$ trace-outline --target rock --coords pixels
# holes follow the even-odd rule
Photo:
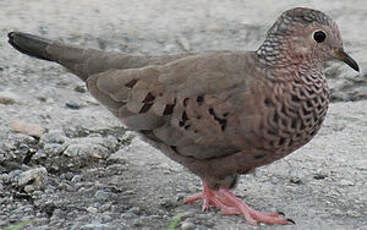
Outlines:
[[[41,136],[40,142],[45,144],[47,143],[58,144],[62,144],[68,141],[69,141],[69,139],[62,130],[50,130],[50,131]]]
[[[355,167],[359,170],[363,170],[367,171],[367,159],[362,159],[364,160],[355,161],[354,163]]]
[[[195,225],[191,222],[186,221],[182,223],[181,226],[181,230],[193,230],[195,229]]]
[[[36,168],[28,170],[19,174],[17,181],[17,185],[20,187],[24,187],[27,185],[31,185],[34,187],[27,187],[28,192],[29,191],[33,191],[38,189],[44,186],[44,185],[47,181],[48,177],[47,176],[47,170],[43,167],[39,167],[41,168]]]
[[[83,106],[79,103],[74,101],[69,101],[65,102],[66,107],[70,108],[71,109],[77,110],[81,108]]]
[[[177,39],[177,43],[181,46],[182,49],[186,51],[190,51],[191,49],[190,43],[189,42],[186,37],[181,36]]]
[[[79,183],[83,180],[83,176],[81,175],[74,175],[71,180],[72,183]]]
[[[349,180],[343,179],[341,180],[340,180],[339,184],[342,186],[353,186],[356,184],[354,182]]]
[[[292,183],[296,184],[300,184],[302,183],[301,176],[298,170],[296,169],[292,169],[288,171],[289,175],[291,184]]]
[[[102,190],[98,190],[98,192],[97,190],[94,196],[98,201],[105,201],[110,200],[116,198],[116,194]]]
[[[114,228],[107,224],[97,223],[89,223],[91,224],[86,224],[81,226],[80,229],[83,230],[110,230],[114,229]]]
[[[208,31],[213,32],[218,32],[216,33],[223,31],[223,29],[217,24],[212,24],[207,27]]]
[[[0,104],[11,105],[11,104],[15,104],[15,99],[9,97],[3,96],[0,95]]]
[[[163,52],[167,53],[171,53],[176,50],[176,45],[172,44],[168,44],[164,46],[163,51]]]
[[[69,157],[74,158],[76,157],[84,159],[89,159],[93,158],[98,159],[102,159],[106,158],[108,153],[108,149],[104,147],[97,144],[70,144],[66,149],[63,154]]]
[[[25,134],[36,137],[41,137],[43,133],[43,128],[37,124],[29,123],[25,121],[19,120],[12,120],[10,123],[11,128],[13,131]]]
[[[88,91],[86,90],[85,86],[79,85],[75,87],[74,90],[75,91],[80,93],[84,93]]]
[[[94,207],[88,207],[87,210],[89,213],[97,213],[98,211],[98,209]]]

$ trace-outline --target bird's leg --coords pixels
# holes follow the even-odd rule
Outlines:
[[[221,188],[217,191],[209,188],[203,180],[203,191],[195,195],[184,198],[184,202],[189,203],[201,199],[203,200],[203,210],[207,210],[210,204],[216,208],[220,209],[222,214],[228,215],[235,214],[239,214],[243,215],[247,222],[251,224],[255,224],[258,222],[277,224],[284,224],[293,223],[292,220],[281,217],[278,212],[263,212],[257,211],[251,208],[241,200],[238,198],[226,188]]]

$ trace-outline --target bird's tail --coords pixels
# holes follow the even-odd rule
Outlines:
[[[63,66],[76,75],[85,82],[91,75],[114,69],[123,69],[140,68],[149,65],[161,65],[183,57],[189,55],[187,54],[163,56],[144,56],[102,51],[94,49],[80,47],[69,45],[59,41],[55,41],[27,33],[17,32],[10,32],[8,35],[9,43],[17,50],[27,55],[41,59],[56,62]]]
[[[49,61],[53,61],[63,66],[76,75],[84,81],[91,75],[103,71],[110,66],[107,65],[109,55],[105,52],[92,49],[87,49],[75,46],[65,44],[59,41],[55,41],[30,34],[21,32],[10,32],[8,35],[9,40],[8,41],[14,48],[23,53],[30,56]]]
[[[14,48],[21,52],[30,56],[45,60],[52,61],[54,61],[50,54],[47,51],[47,47],[52,44],[52,40],[47,39],[37,36],[30,34],[19,32],[12,32],[8,34],[9,42]]]

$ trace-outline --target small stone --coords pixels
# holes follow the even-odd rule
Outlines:
[[[28,185],[24,186],[23,190],[27,193],[33,193],[35,190],[35,186],[31,185]]]
[[[71,180],[72,183],[80,183],[83,179],[82,175],[74,175]]]
[[[362,159],[364,160],[359,160],[355,162],[354,163],[355,167],[359,170],[367,171],[367,159]]]
[[[115,198],[115,194],[111,192],[108,192],[103,190],[100,190],[96,191],[96,192],[94,196],[97,200],[101,201],[105,201],[108,200],[113,199],[114,196]]]
[[[171,53],[177,49],[176,45],[172,44],[168,44],[163,48],[163,52],[167,53]]]
[[[94,207],[88,207],[87,210],[89,213],[97,213],[98,211],[98,209]]]
[[[25,121],[19,120],[12,120],[10,123],[11,128],[13,131],[25,134],[36,137],[41,137],[43,133],[43,128],[37,124],[29,123]]]
[[[130,208],[127,212],[129,213],[133,213],[137,215],[139,215],[141,213],[141,209],[138,207],[134,207]]]
[[[343,179],[341,180],[340,180],[339,184],[342,186],[353,186],[356,184],[354,182],[349,180]]]
[[[296,184],[300,184],[302,183],[301,176],[298,170],[294,169],[291,169],[289,172],[290,182]]]
[[[28,170],[19,174],[18,181],[18,186],[22,187],[28,184],[30,184],[34,185],[34,189],[37,189],[43,187],[47,180],[47,170],[43,167],[39,167],[41,168],[36,168]]]
[[[79,85],[75,87],[74,90],[75,91],[81,93],[85,93],[86,91],[86,90],[85,86]]]
[[[82,106],[81,104],[74,101],[68,101],[65,103],[66,107],[67,107],[71,109],[77,110],[81,108]]]
[[[44,143],[45,144],[62,144],[69,141],[69,139],[62,130],[50,130],[50,131],[46,133],[41,137],[40,142]]]
[[[207,27],[208,31],[213,32],[221,32],[223,30],[219,25],[215,24],[212,24]]]
[[[8,105],[15,104],[15,99],[9,97],[3,96],[0,95],[0,104]]]
[[[80,229],[83,230],[107,230],[112,229],[110,230],[114,229],[109,225],[107,224],[97,223],[89,223],[91,224],[86,224],[81,226]]]
[[[183,48],[183,50],[187,51],[191,50],[191,47],[189,42],[186,37],[180,36],[177,40],[178,44]]]
[[[181,224],[181,229],[184,230],[191,230],[195,229],[195,225],[193,223],[186,221]]]

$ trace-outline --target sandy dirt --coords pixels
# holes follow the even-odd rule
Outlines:
[[[367,100],[367,77],[363,70],[367,68],[367,0],[345,1],[340,0],[308,1],[182,0],[119,1],[77,0],[0,0],[0,228],[18,224],[26,224],[20,229],[165,229],[176,215],[182,216],[175,229],[314,229],[367,229]],[[223,216],[217,211],[201,212],[201,202],[185,205],[182,201],[182,197],[201,190],[200,179],[181,166],[173,162],[141,140],[135,133],[125,130],[120,123],[90,96],[82,82],[59,66],[55,64],[33,59],[18,53],[7,44],[6,34],[14,30],[32,33],[78,45],[106,50],[137,54],[160,55],[206,50],[254,50],[260,45],[267,30],[281,12],[296,6],[307,6],[321,10],[332,16],[340,27],[346,49],[358,61],[362,71],[360,75],[341,63],[327,63],[326,70],[332,92],[332,103],[325,123],[318,135],[307,145],[284,159],[258,169],[255,174],[242,176],[239,185],[233,192],[256,209],[281,211],[298,224],[285,226],[265,225],[249,226],[241,216]],[[33,136],[14,132],[10,124],[37,124],[44,132],[37,137],[38,129],[32,129]]]

